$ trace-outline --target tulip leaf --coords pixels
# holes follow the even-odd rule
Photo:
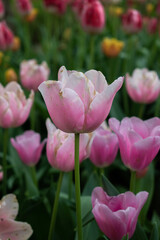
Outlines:
[[[82,195],[89,196],[90,196],[92,192],[95,187],[99,186],[99,180],[97,175],[96,172],[93,172],[90,176],[84,188]]]
[[[104,191],[106,191],[108,195],[112,196],[116,196],[120,193],[119,192],[112,184],[103,174],[102,177],[102,182]]]
[[[132,238],[130,239],[135,240],[148,240],[148,239],[144,230],[140,224],[138,222],[136,228],[136,229],[134,234]]]
[[[159,240],[159,234],[158,229],[157,222],[155,222],[153,227],[151,235],[150,240]]]

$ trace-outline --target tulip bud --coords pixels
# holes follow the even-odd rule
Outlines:
[[[104,38],[102,42],[102,50],[106,56],[110,57],[114,57],[118,56],[122,49],[123,49],[124,45],[124,43],[123,42],[113,38],[112,39],[106,38]]]
[[[1,21],[3,22],[0,22],[0,49],[2,50],[6,50],[12,46],[14,37],[12,32],[8,27],[5,21]]]
[[[13,81],[17,82],[18,80],[17,74],[16,73],[14,69],[13,68],[11,68],[7,70],[6,69],[5,76],[6,83],[7,81],[8,83]]]
[[[124,30],[128,33],[135,33],[139,32],[142,28],[142,17],[138,10],[133,9],[129,9],[126,13],[122,15],[122,25]]]
[[[17,7],[19,11],[22,15],[26,15],[26,14],[30,13],[30,12],[32,9],[32,4],[30,0],[16,0],[17,6]]]
[[[60,0],[43,0],[45,6],[49,11],[54,12],[61,15],[62,14],[66,11],[67,3],[68,5],[68,0],[62,0],[64,1]]]
[[[5,12],[4,5],[2,1],[3,0],[0,0],[0,18],[3,18]]]
[[[14,51],[15,51],[19,50],[21,43],[20,38],[18,37],[14,37],[13,42],[11,49]]]

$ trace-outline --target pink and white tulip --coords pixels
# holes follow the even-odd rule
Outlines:
[[[2,0],[0,0],[0,18],[3,18],[5,12],[4,5]]]
[[[93,164],[94,164],[98,167],[104,167],[108,166],[113,163],[117,154],[118,148],[118,139],[116,135],[117,134],[112,133],[110,129],[103,125],[100,126],[100,127],[96,129],[93,133],[93,136],[91,142],[90,157],[89,157]]]
[[[154,71],[148,71],[150,70],[143,68],[145,69],[135,69],[131,77],[128,73],[126,76],[126,88],[129,95],[133,101],[140,103],[151,103],[155,101],[159,95],[160,93],[160,80],[156,72]]]
[[[92,212],[99,227],[104,234],[111,240],[121,240],[123,237],[128,235],[129,239],[133,236],[136,226],[138,220],[138,216],[140,212],[148,197],[148,192],[143,191],[135,195],[131,192],[126,192],[117,196],[108,196],[108,195],[101,187],[97,187],[93,190],[92,195],[92,208],[93,206]]]
[[[50,71],[46,62],[42,62],[42,64],[38,65],[36,60],[30,60],[28,61],[23,61],[20,66],[20,74],[21,82],[23,86],[24,87],[30,90],[32,89],[35,91],[39,90],[38,89],[38,86],[43,82],[47,80],[48,80],[48,78]]]
[[[46,124],[48,132],[47,147],[47,157],[49,162],[51,166],[64,172],[68,172],[73,170],[74,168],[74,134],[69,134],[62,131],[58,129],[51,123],[50,119],[47,119]],[[89,134],[81,134],[80,136],[80,140],[79,159],[80,163],[89,156],[89,141],[90,139]]]
[[[16,150],[18,152],[19,156],[23,163],[29,166],[35,166],[38,162],[41,156],[41,153],[43,148],[46,141],[45,139],[41,144],[40,141],[40,134],[37,133],[31,130],[28,131],[26,131],[21,135],[17,136],[14,140],[14,138],[11,138],[11,142],[13,146]]]
[[[121,122],[114,118],[109,119],[109,125],[112,130],[117,134],[119,142],[119,146],[120,150],[121,158],[124,164],[133,171],[141,171],[147,167],[153,161],[157,154],[160,148],[160,119],[155,117],[144,121],[140,119],[135,117],[130,117],[132,118],[125,117]]]
[[[106,118],[111,108],[112,102],[117,91],[121,88],[123,81],[122,77],[113,82],[112,84],[108,85],[104,76],[102,73],[95,70],[91,70],[85,73],[74,71],[67,71],[65,67],[61,67],[58,74],[58,81],[45,81],[38,87],[45,101],[47,108],[52,119],[55,125],[60,129],[65,132],[72,133],[78,133],[91,132],[95,130]]]
[[[20,222],[14,220],[16,217],[18,213],[18,210],[19,206],[15,195],[13,194],[8,194],[1,199],[0,204],[0,239],[3,240],[11,239],[12,240],[25,240],[29,239],[33,232],[32,228],[31,227],[28,223]]]
[[[0,49],[2,50],[6,50],[10,48],[11,48],[12,44],[13,44],[14,36],[12,32],[8,26],[7,25],[5,21],[1,21],[3,22],[0,22]]]
[[[22,89],[18,83],[14,82],[10,82],[4,88],[0,83],[0,126],[4,128],[17,127],[23,124],[27,119],[29,115],[32,105],[34,98],[34,93],[32,90],[29,97],[27,100]]]
[[[16,0],[17,7],[19,12],[23,15],[29,14],[31,12],[32,8],[32,4],[30,0]]]
[[[134,9],[129,9],[126,13],[122,15],[122,22],[123,30],[124,28],[125,32],[130,33],[138,33],[142,28],[143,23],[142,18],[142,17],[139,11]]]
[[[105,23],[105,13],[104,8],[100,1],[96,0],[92,0],[85,3],[80,17],[82,26],[87,32],[94,33],[100,32],[104,29]]]

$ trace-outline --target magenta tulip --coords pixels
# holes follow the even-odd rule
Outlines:
[[[51,166],[55,168],[65,172],[72,171],[74,168],[74,134],[69,134],[62,131],[58,129],[51,123],[50,119],[47,119],[46,124],[48,132],[47,147],[47,157],[49,162]],[[80,140],[79,159],[80,163],[89,156],[89,147],[88,149],[89,141],[90,139],[89,134],[81,134],[80,136]]]
[[[72,133],[78,133],[91,132],[95,130],[105,119],[109,113],[114,97],[116,93],[121,87],[123,82],[123,78],[119,78],[110,85],[108,85],[105,78],[102,73],[94,70],[90,70],[84,74],[80,72],[72,71],[67,71],[65,67],[61,67],[58,74],[58,81],[45,81],[38,87],[44,99],[48,109],[50,115],[55,125],[60,129],[65,132]]]
[[[136,228],[138,217],[139,214],[148,197],[148,193],[144,191],[140,192],[136,195],[135,195],[131,192],[127,192],[123,194],[121,194],[117,196],[108,196],[106,192],[105,193],[101,187],[97,187],[93,190],[92,195],[92,205],[93,209],[92,211],[98,225],[102,232],[111,240],[120,240],[125,236],[128,234],[129,239],[131,238]]]
[[[8,26],[7,25],[5,21],[1,21],[3,22],[0,22],[0,49],[2,50],[6,50],[10,48],[11,48],[11,47],[13,43],[14,36],[12,32]]]
[[[28,223],[19,222],[14,220],[16,217],[18,213],[18,208],[19,208],[17,200],[15,195],[13,194],[9,194],[5,196],[4,196],[0,202],[0,239],[3,240],[9,240],[7,239],[16,240],[25,240],[29,239],[33,232],[32,228],[31,227]]]
[[[32,90],[28,99],[27,100],[19,84],[15,82],[11,82],[4,88],[0,83],[0,126],[4,128],[17,127],[23,124],[27,119],[29,115],[32,105],[34,97],[34,93]]]
[[[148,71],[150,70],[143,68],[145,69],[135,69],[131,77],[128,73],[126,76],[126,88],[129,95],[133,101],[140,103],[151,103],[157,99],[160,93],[160,81],[158,76],[156,72],[154,71]]]
[[[50,11],[54,12],[58,14],[62,14],[66,11],[67,5],[69,1],[67,0],[62,0],[64,1],[60,0],[43,0],[45,7]]]
[[[160,119],[156,117],[145,121],[135,117],[128,118],[126,117],[120,123],[117,119],[113,118],[109,119],[109,125],[112,130],[117,134],[119,141],[119,146],[122,160],[125,165],[129,168],[134,171],[140,171],[146,168],[153,160],[156,156],[160,148]]]
[[[117,154],[118,148],[118,139],[116,135],[117,134],[112,133],[108,127],[108,129],[104,126],[101,125],[100,127],[93,132],[93,136],[91,142],[90,159],[94,165],[95,164],[98,167],[105,167],[110,165],[114,160]]]
[[[2,0],[0,0],[0,18],[2,18],[3,17],[5,12],[4,5]]]
[[[38,86],[44,81],[48,80],[48,78],[50,71],[48,67],[46,62],[42,62],[42,64],[40,65],[38,65],[36,60],[30,60],[28,61],[23,61],[20,66],[20,72],[21,82],[24,87],[30,90],[32,89],[35,91],[39,90],[38,89]]]
[[[32,4],[30,0],[16,0],[17,7],[20,13],[23,15],[30,13],[32,9]]]
[[[37,164],[41,156],[41,153],[43,148],[46,141],[45,139],[41,144],[40,141],[40,134],[37,133],[31,130],[30,131],[26,131],[21,135],[18,136],[14,139],[15,138],[11,138],[11,142],[13,146],[16,150],[18,152],[19,156],[23,163],[29,166],[33,166]]]
[[[128,11],[124,14],[123,14],[122,18],[122,22],[123,30],[124,28],[125,32],[130,33],[135,33],[139,32],[142,28],[143,23],[142,18],[142,17],[139,11],[135,9],[128,9]]]

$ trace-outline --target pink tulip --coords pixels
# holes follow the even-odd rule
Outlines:
[[[118,79],[108,86],[105,78],[102,73],[94,70],[90,70],[84,74],[80,72],[72,71],[67,71],[65,67],[61,67],[58,74],[58,81],[47,81],[42,83],[39,87],[39,89],[44,99],[48,109],[50,115],[55,125],[60,129],[65,132],[72,133],[78,133],[91,132],[95,130],[105,119],[109,113],[114,97],[116,93],[121,87],[123,82],[123,78]]]
[[[68,4],[68,0],[62,0],[64,1],[60,0],[43,0],[45,7],[49,10],[54,12],[58,14],[63,14],[66,10],[66,8]]]
[[[2,50],[6,50],[12,46],[13,42],[14,36],[12,32],[8,27],[5,21],[1,21],[3,22],[0,22],[0,49]]]
[[[155,34],[157,31],[158,26],[158,22],[157,18],[150,18],[147,23],[147,29],[148,33],[153,34]]]
[[[74,168],[74,134],[69,134],[62,131],[58,129],[51,123],[50,119],[47,119],[46,124],[48,132],[47,147],[47,157],[49,162],[51,166],[62,171],[67,172],[72,171]],[[80,163],[89,156],[89,150],[88,146],[90,138],[88,134],[81,134],[80,137],[80,146],[79,155]]]
[[[3,179],[3,170],[1,164],[0,166],[0,181],[4,180]]]
[[[126,76],[126,88],[129,95],[133,101],[140,103],[151,103],[155,101],[159,95],[160,93],[160,81],[158,76],[156,72],[154,71],[150,71],[147,69],[135,69],[131,77],[128,73]]]
[[[17,200],[15,195],[13,194],[9,194],[5,196],[4,196],[0,202],[0,239],[3,240],[11,239],[12,240],[25,240],[29,239],[33,232],[33,231],[30,225],[26,223],[20,222],[14,220],[16,217],[18,213],[18,208],[19,208]]]
[[[20,72],[21,82],[24,87],[30,90],[32,89],[35,91],[39,90],[38,89],[38,86],[44,81],[48,80],[48,78],[50,71],[48,67],[46,62],[42,62],[42,64],[40,65],[38,65],[36,60],[30,60],[28,61],[23,61],[20,66]]]
[[[92,136],[90,155],[90,159],[94,165],[95,164],[98,167],[105,167],[110,165],[114,160],[117,154],[118,148],[118,139],[116,135],[117,134],[112,133],[109,128],[107,130],[107,127],[101,125],[100,127],[93,132],[93,138]]]
[[[33,166],[37,164],[41,156],[41,153],[43,148],[46,141],[45,139],[41,144],[40,141],[40,134],[37,133],[31,130],[30,131],[26,131],[21,135],[17,136],[15,139],[11,138],[11,142],[13,146],[16,150],[18,152],[19,156],[23,163],[29,166]]]
[[[24,15],[30,13],[32,9],[32,4],[30,0],[16,0],[17,6],[18,9],[21,14]]]
[[[101,32],[103,29],[105,25],[105,13],[104,8],[100,1],[96,0],[89,1],[85,3],[81,14],[81,23],[83,27],[87,32],[94,33]]]
[[[71,7],[72,5],[72,10],[73,10],[77,17],[80,17],[83,9],[85,0],[75,0],[73,1]]]
[[[134,233],[138,219],[138,216],[140,212],[148,197],[148,192],[142,191],[144,192],[140,192],[136,195],[135,195],[131,192],[126,192],[117,196],[108,196],[106,192],[105,193],[101,187],[97,187],[93,190],[92,195],[92,206],[93,208],[92,212],[101,231],[111,240],[120,240],[125,236],[128,234],[129,238],[130,239]]]
[[[109,121],[109,125],[112,130],[117,134],[119,141],[119,146],[122,160],[125,165],[129,168],[134,171],[140,171],[146,168],[153,160],[156,156],[160,148],[160,119],[155,117],[145,121],[135,117],[128,118],[126,117],[120,123],[117,119],[113,118],[112,117]]]
[[[4,5],[2,0],[0,0],[0,18],[3,18],[5,12]]]
[[[122,25],[124,30],[128,33],[138,33],[142,28],[142,17],[139,11],[138,11],[134,9],[129,9],[124,15],[123,13],[122,20]]]
[[[31,109],[34,97],[34,93],[32,90],[28,99],[27,100],[19,84],[15,82],[9,82],[5,88],[0,84],[0,126],[4,128],[15,127],[17,127],[23,124],[27,119]]]

